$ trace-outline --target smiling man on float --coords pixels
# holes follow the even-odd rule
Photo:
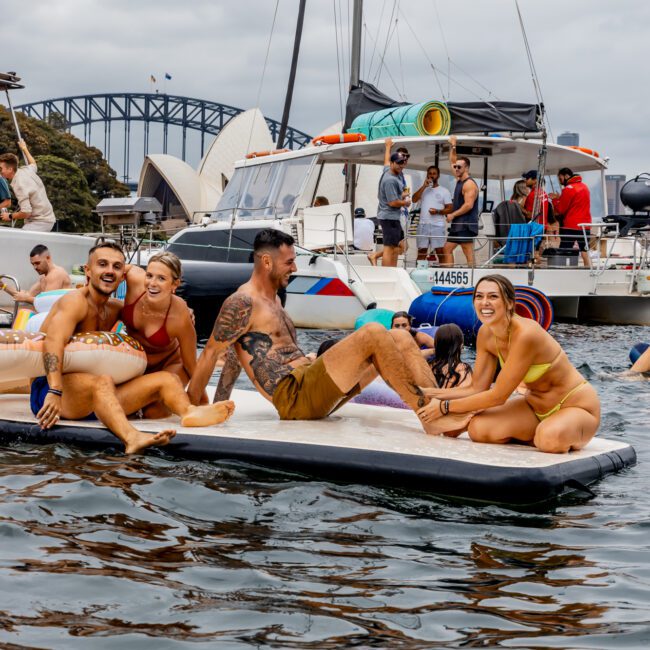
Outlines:
[[[205,426],[222,422],[230,416],[234,408],[233,402],[224,402],[208,406],[192,406],[177,376],[165,371],[147,374],[116,386],[110,376],[81,373],[64,374],[62,366],[64,347],[75,332],[110,331],[118,319],[123,301],[110,297],[124,278],[126,265],[124,253],[117,244],[105,242],[90,249],[86,269],[87,285],[60,298],[54,305],[40,330],[47,335],[44,344],[44,359],[45,376],[34,379],[31,388],[31,407],[41,427],[46,430],[56,424],[60,418],[79,420],[95,416],[124,443],[126,453],[136,453],[149,446],[167,444],[176,432],[171,428],[156,434],[145,433],[132,426],[126,416],[155,401],[162,401],[170,411],[181,416],[182,426]]]

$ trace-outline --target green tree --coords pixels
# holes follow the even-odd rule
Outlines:
[[[59,223],[59,229],[78,233],[99,228],[99,221],[92,211],[100,200],[107,197],[121,197],[129,195],[129,188],[117,180],[116,172],[109,166],[99,149],[87,146],[84,142],[66,131],[65,118],[60,115],[52,115],[45,121],[30,118],[18,112],[17,117],[22,134],[37,162],[40,175],[44,183]],[[13,152],[21,159],[11,116],[4,107],[0,107],[0,152]]]

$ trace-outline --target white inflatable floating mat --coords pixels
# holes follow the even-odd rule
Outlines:
[[[328,419],[315,421],[279,421],[273,406],[255,392],[236,390],[233,394],[236,410],[232,418],[221,426],[205,428],[181,428],[176,417],[163,420],[139,420],[136,425],[139,429],[154,432],[173,426],[178,434],[164,450],[167,454],[200,459],[235,459],[265,466],[299,471],[342,481],[398,486],[433,493],[476,500],[515,504],[537,503],[583,487],[637,462],[634,449],[626,443],[596,438],[583,450],[560,455],[546,454],[524,445],[493,445],[474,443],[464,436],[457,439],[424,435],[413,412],[385,407],[349,404]],[[0,439],[42,443],[66,443],[99,447],[115,447],[120,443],[98,422],[64,421],[49,431],[42,431],[31,414],[27,396],[0,395]]]

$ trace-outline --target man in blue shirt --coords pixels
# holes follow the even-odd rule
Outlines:
[[[11,206],[11,196],[8,184],[4,178],[0,176],[0,210],[4,216],[4,214],[8,213],[9,209]]]

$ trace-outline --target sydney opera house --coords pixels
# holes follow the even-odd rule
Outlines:
[[[191,222],[198,222],[215,209],[224,190],[233,173],[235,163],[244,158],[249,152],[274,150],[275,146],[265,120],[259,109],[250,109],[229,120],[212,143],[196,170],[181,159],[167,154],[150,154],[145,158],[140,174],[137,195],[155,197],[162,204],[164,217]],[[381,167],[361,167],[356,193],[356,205],[366,208],[370,216],[376,208],[377,183],[381,172]],[[343,201],[345,176],[342,167],[326,166],[319,184],[319,194],[326,196],[331,204]],[[337,123],[325,129],[322,133],[336,133],[341,131],[342,123]]]

